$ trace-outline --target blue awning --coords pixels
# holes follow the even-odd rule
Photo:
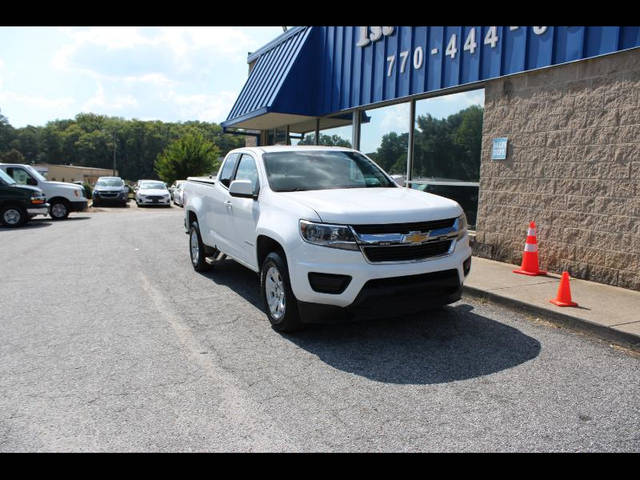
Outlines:
[[[313,73],[315,69],[310,64],[315,46],[311,27],[297,27],[290,30],[248,57],[249,63],[255,61],[248,78],[227,118],[221,125],[225,128],[263,129],[309,121],[315,114],[315,99],[311,92],[317,89],[317,77]]]

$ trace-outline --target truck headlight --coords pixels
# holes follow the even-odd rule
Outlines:
[[[36,204],[36,205],[45,203],[45,196],[35,192],[31,195],[31,204]]]
[[[336,225],[316,223],[304,220],[299,220],[300,232],[304,241],[312,244],[334,248],[349,250],[358,250],[358,246],[354,237],[349,227],[342,225]]]
[[[458,232],[457,239],[459,240],[463,238],[467,233],[467,221],[465,213],[464,212],[458,217],[457,218]]]

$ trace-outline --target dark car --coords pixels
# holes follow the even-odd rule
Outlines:
[[[126,206],[129,200],[129,189],[120,177],[100,177],[96,183],[92,194],[93,202],[93,206],[112,204]]]
[[[17,227],[23,225],[30,219],[37,215],[47,215],[49,212],[49,204],[46,203],[45,196],[41,189],[30,186],[20,185],[4,171],[0,170],[0,224],[9,227]]]

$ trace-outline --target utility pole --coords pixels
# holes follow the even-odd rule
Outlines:
[[[113,135],[113,176],[116,176],[116,134],[114,130]]]

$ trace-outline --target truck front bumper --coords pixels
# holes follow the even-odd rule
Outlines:
[[[32,215],[47,215],[49,212],[50,205],[47,203],[39,205],[28,208],[27,209],[27,214],[31,216]]]
[[[69,210],[72,212],[78,212],[83,211],[87,208],[88,202],[88,200],[84,199],[86,200],[78,201],[70,201],[69,204]]]
[[[317,246],[302,242],[288,258],[297,258],[301,260],[289,264],[292,290],[303,310],[309,307],[335,307],[346,308],[350,311],[369,311],[368,316],[387,315],[391,312],[403,312],[452,303],[460,298],[463,283],[470,267],[471,251],[468,235],[457,241],[451,254],[419,261],[387,263],[369,263],[360,251],[349,251]],[[322,293],[313,288],[308,273],[324,274],[325,279],[331,276],[350,277],[345,288],[334,289],[339,293]]]

